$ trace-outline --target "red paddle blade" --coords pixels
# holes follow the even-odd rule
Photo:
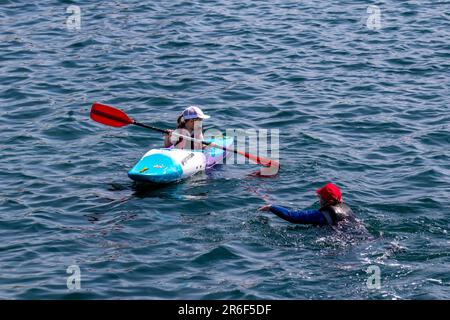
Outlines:
[[[259,172],[258,175],[260,177],[276,177],[280,169],[280,163],[277,161],[265,158],[259,157],[260,162],[258,162],[264,166]]]
[[[259,176],[276,176],[280,168],[280,164],[278,161],[260,156],[256,156],[242,151],[238,151],[236,152],[240,154],[256,163],[264,166],[259,173]]]
[[[260,156],[256,156],[242,151],[237,151],[237,153],[238,153],[249,159],[258,164],[260,164],[266,167],[268,167],[275,168],[275,167],[279,168],[280,166],[279,162],[276,161],[271,159]]]
[[[130,118],[127,114],[120,110],[116,108],[98,103],[93,103],[90,114],[91,119],[97,122],[110,126],[117,127],[121,127],[131,124],[135,121]]]

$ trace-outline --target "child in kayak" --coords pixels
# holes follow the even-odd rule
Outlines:
[[[188,141],[171,133],[174,132],[200,140],[203,140],[202,120],[210,118],[210,116],[204,114],[200,108],[195,106],[190,106],[184,110],[182,114],[178,117],[177,122],[177,129],[174,131],[170,130],[170,133],[165,135],[164,140],[164,147],[168,148],[172,146],[175,148],[182,149],[200,150],[204,147],[200,142]]]
[[[343,201],[340,189],[336,185],[329,183],[321,188],[317,189],[316,193],[319,198],[321,208],[317,210],[307,210],[293,211],[283,207],[270,204],[264,206],[259,209],[261,211],[270,211],[279,217],[290,222],[298,224],[310,224],[318,226],[333,225],[337,225],[339,222],[344,221],[355,222],[356,219],[352,211]]]

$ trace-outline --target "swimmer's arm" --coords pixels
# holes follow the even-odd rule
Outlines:
[[[318,210],[304,210],[296,211],[290,210],[281,206],[271,205],[270,207],[270,211],[279,217],[290,222],[298,224],[307,224],[318,225],[322,226],[328,224],[323,214]]]

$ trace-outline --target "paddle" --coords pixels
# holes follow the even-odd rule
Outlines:
[[[131,124],[168,134],[170,133],[170,130],[166,130],[140,123],[132,119],[124,112],[116,108],[106,105],[98,103],[94,103],[91,108],[90,117],[95,121],[113,127],[123,127]],[[227,148],[227,147],[216,144],[215,143],[197,139],[176,133],[172,131],[172,135],[181,137],[188,140],[201,143],[208,146],[239,154],[251,160],[256,163],[272,169],[278,171],[280,165],[277,161],[263,157],[250,154],[239,150]]]

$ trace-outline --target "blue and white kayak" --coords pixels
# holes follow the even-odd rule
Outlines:
[[[168,183],[184,179],[192,176],[197,173],[213,167],[213,166],[227,157],[229,152],[219,148],[209,147],[203,150],[187,150],[172,148],[163,148],[153,149],[147,152],[127,174],[132,180],[140,182]],[[233,138],[225,137],[217,137],[217,138],[206,140],[225,147],[232,147],[233,143]]]

